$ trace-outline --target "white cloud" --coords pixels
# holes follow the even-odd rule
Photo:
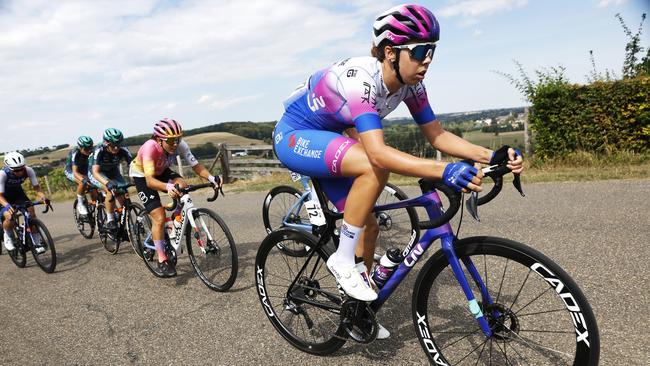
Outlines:
[[[481,36],[484,32],[484,31],[480,29],[476,29],[475,31],[474,29],[473,35],[476,36]]]
[[[210,104],[214,109],[221,110],[229,108],[233,106],[238,105],[242,103],[258,99],[263,96],[260,94],[255,95],[245,96],[236,97],[224,98],[215,98],[215,101]]]
[[[520,7],[527,4],[529,0],[460,0],[439,9],[434,13],[443,17],[448,17],[461,16],[467,19],[468,22],[475,22],[476,18],[487,15],[506,10],[510,10],[516,7]]]
[[[261,87],[277,85],[277,78],[296,77],[295,83],[325,62],[333,62],[342,54],[367,50],[370,40],[367,18],[388,8],[391,3],[384,1],[361,0],[346,2],[345,11],[326,1],[274,0],[227,1],[200,0],[173,2],[162,0],[70,1],[22,0],[3,2],[0,16],[0,109],[19,125],[25,121],[45,121],[53,118],[70,123],[92,116],[93,126],[121,124],[126,134],[141,132],[143,122],[170,105],[170,98],[179,102],[171,108],[182,109],[188,95],[199,95],[201,90],[208,90],[215,95],[227,95],[240,85],[254,82]],[[206,93],[196,101],[217,110],[223,110],[260,97],[241,97],[219,100]],[[258,90],[236,90],[233,94],[260,93]],[[27,144],[37,144],[41,142],[23,141]],[[284,92],[289,94],[291,85]]]
[[[162,109],[166,110],[170,110],[175,108],[178,105],[175,103],[169,103],[167,104],[163,106],[162,105]]]
[[[624,1],[626,0],[600,0],[597,6],[600,7],[606,7],[613,4],[614,5],[620,5],[626,2]]]

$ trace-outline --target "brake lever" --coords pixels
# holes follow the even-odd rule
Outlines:
[[[470,199],[466,200],[466,207],[471,216],[477,221],[480,222],[480,219],[478,213],[478,192],[471,191],[470,195]]]
[[[520,176],[519,174],[514,174],[513,185],[515,187],[522,197],[525,197],[525,195],[522,188]]]

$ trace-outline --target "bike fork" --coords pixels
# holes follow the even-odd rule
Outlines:
[[[469,309],[476,319],[486,337],[491,337],[493,333],[472,291],[468,281],[461,266],[460,262],[453,247],[454,239],[453,235],[442,236],[442,248],[455,276],[463,291],[468,302]],[[488,292],[486,287],[477,270],[470,258],[463,258],[463,261],[474,281],[479,288],[484,302],[492,303],[493,302]]]

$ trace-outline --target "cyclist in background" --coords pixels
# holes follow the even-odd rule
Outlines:
[[[71,150],[68,155],[64,172],[66,177],[72,182],[77,184],[77,188],[76,191],[78,199],[77,211],[81,218],[88,215],[88,211],[86,205],[86,199],[85,194],[86,188],[90,183],[88,176],[88,163],[89,157],[93,151],[94,143],[92,139],[88,136],[80,136],[77,141],[77,147]]]
[[[96,187],[100,188],[106,193],[105,204],[107,213],[106,226],[107,230],[116,230],[117,227],[114,216],[115,204],[112,199],[115,189],[122,185],[127,185],[119,169],[119,165],[121,161],[125,161],[128,165],[133,159],[131,153],[125,148],[121,146],[124,139],[123,134],[120,130],[113,128],[109,128],[104,131],[103,138],[103,144],[96,147],[93,154],[89,160],[89,165],[91,168],[88,174],[89,179]],[[125,201],[122,194],[115,198],[122,204]]]
[[[364,301],[374,301],[377,297],[368,274],[373,262],[376,233],[367,231],[377,226],[371,210],[392,172],[408,176],[437,179],[458,191],[481,191],[481,171],[463,162],[449,163],[416,157],[385,145],[381,121],[403,101],[428,142],[435,148],[449,155],[482,163],[501,161],[504,156],[509,160],[508,167],[518,174],[523,170],[523,159],[512,149],[505,147],[495,152],[473,144],[444,130],[431,108],[423,82],[439,38],[439,25],[431,11],[420,5],[398,5],[381,14],[373,24],[373,40],[372,57],[357,57],[345,59],[313,74],[284,101],[285,113],[277,124],[273,133],[275,151],[279,159],[291,170],[318,179],[327,197],[344,214],[338,250],[327,260],[327,265],[341,287],[349,296]],[[388,337],[389,332],[380,326],[379,339]],[[364,259],[359,263],[355,263],[355,255]],[[341,135],[345,131],[357,140]]]
[[[180,192],[175,188],[176,183],[181,189],[188,186],[179,174],[171,170],[170,166],[176,161],[176,156],[181,156],[197,175],[207,180],[218,188],[221,183],[221,179],[212,175],[192,154],[188,144],[182,140],[183,130],[178,122],[169,118],[164,118],[154,124],[152,137],[142,145],[138,151],[136,158],[131,162],[129,174],[132,178],[142,202],[152,221],[152,237],[145,240],[153,240],[159,260],[158,266],[165,277],[171,277],[176,275],[176,271],[172,263],[168,260],[164,251],[165,239],[164,233],[165,209],[162,207],[158,191],[166,192],[172,199],[180,197]]]
[[[11,217],[15,211],[11,204],[22,204],[30,201],[22,187],[22,183],[27,179],[29,179],[40,201],[46,202],[47,198],[40,186],[34,170],[26,165],[24,156],[17,152],[9,152],[4,157],[4,162],[5,166],[0,172],[0,207],[3,207],[0,211],[4,216],[3,226],[4,234],[4,246],[9,251],[15,250],[13,231],[14,223]],[[34,247],[37,253],[42,253],[46,250],[42,245],[42,239],[36,227],[32,227],[32,235]],[[29,206],[28,211],[32,218],[36,217],[35,209]]]

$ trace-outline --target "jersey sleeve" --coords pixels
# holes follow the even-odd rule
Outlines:
[[[420,82],[416,85],[408,88],[407,94],[404,100],[412,116],[418,125],[426,124],[436,119],[436,117],[432,110],[429,103],[428,98],[424,84]]]
[[[99,147],[97,147],[89,159],[89,160],[89,165],[94,166],[98,166],[99,164],[99,156],[102,151],[101,146]],[[92,161],[92,164],[90,164],[91,163]]]
[[[31,183],[34,187],[38,185],[40,185],[39,184],[35,171],[30,167],[26,167],[26,172]]]
[[[342,73],[339,79],[338,86],[339,92],[345,99],[350,112],[350,117],[359,133],[375,129],[382,129],[381,119],[376,108],[376,104],[377,88],[374,80],[367,70],[360,67],[351,67]]]
[[[193,167],[199,164],[198,160],[195,157],[192,153],[189,146],[185,141],[181,141],[177,149],[178,153],[183,159],[186,163]]]
[[[123,157],[127,164],[130,164],[133,159],[133,155],[131,153],[127,148],[123,147],[121,147],[121,153]]]
[[[5,187],[7,179],[7,175],[4,170],[0,170],[0,193],[4,194],[5,192]]]

